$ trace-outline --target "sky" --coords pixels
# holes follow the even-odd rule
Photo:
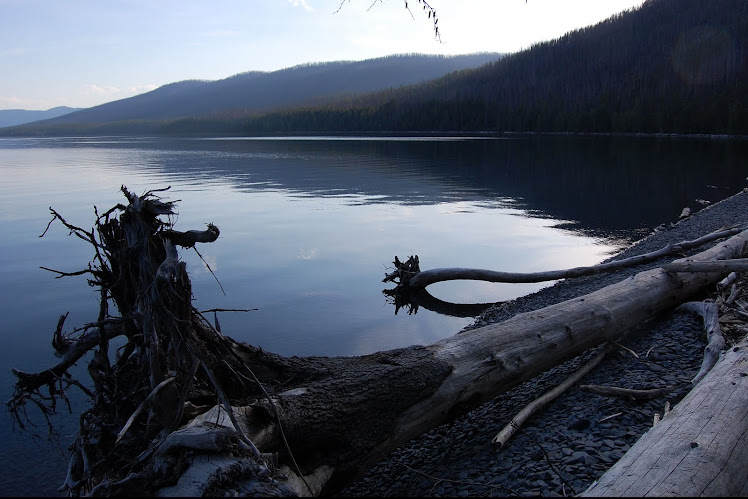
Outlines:
[[[570,31],[596,23],[622,11],[640,6],[644,0],[427,0],[436,11],[441,40],[435,39],[432,22],[413,0],[389,0],[0,0],[0,109],[46,110],[58,106],[89,107],[147,92],[169,83],[190,79],[217,80],[248,71],[272,71],[308,63],[348,60],[355,61],[406,53],[455,55],[483,52],[512,53],[529,47],[536,43],[555,39]]]

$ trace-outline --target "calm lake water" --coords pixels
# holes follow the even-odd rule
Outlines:
[[[597,263],[662,223],[676,221],[683,207],[702,208],[696,198],[716,202],[746,186],[747,141],[719,138],[512,136],[499,138],[276,138],[248,139],[78,138],[0,139],[0,272],[2,283],[3,348],[0,352],[0,392],[6,401],[12,393],[11,367],[32,372],[56,363],[49,343],[59,315],[69,311],[66,331],[97,317],[97,293],[80,277],[59,279],[39,266],[65,271],[84,269],[93,256],[91,248],[55,223],[41,239],[53,208],[76,226],[92,227],[95,205],[100,213],[125,200],[119,189],[122,184],[137,193],[172,186],[162,197],[178,201],[177,230],[203,229],[210,221],[222,230],[217,242],[197,247],[215,274],[214,278],[194,251],[181,251],[191,274],[196,308],[258,309],[247,313],[223,313],[220,318],[224,334],[283,355],[356,355],[417,344],[427,344],[453,334],[472,322],[471,318],[442,315],[423,308],[412,316],[388,303],[381,290],[392,287],[381,282],[396,256],[420,255],[421,268],[468,267],[520,272],[560,269]],[[52,446],[11,430],[10,418],[2,428],[0,495],[54,495],[63,480],[67,461]],[[431,294],[451,303],[496,302],[532,292],[548,284],[508,285],[454,281],[429,287]],[[63,448],[76,430],[76,416],[60,416]]]

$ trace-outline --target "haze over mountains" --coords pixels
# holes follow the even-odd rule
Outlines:
[[[425,82],[452,72],[476,67],[502,57],[497,53],[483,53],[448,57],[411,54],[386,57],[362,61],[344,61],[301,65],[273,72],[249,71],[219,81],[187,80],[165,85],[147,93],[85,109],[56,120],[47,120],[48,125],[64,123],[101,123],[139,120],[152,121],[266,111],[316,102],[320,100]]]
[[[1,129],[0,135],[121,134],[232,134],[236,135],[366,133],[476,132],[562,132],[748,134],[748,14],[747,0],[647,0],[638,8],[511,55],[487,54],[454,57],[398,56],[366,61],[303,65],[272,73],[247,72],[218,82],[186,81],[167,85],[149,93],[24,126]]]
[[[64,106],[61,106],[42,111],[38,110],[9,109],[5,110],[0,110],[0,127],[6,127],[30,123],[35,121],[44,120],[64,115],[82,109],[80,108],[73,108]]]

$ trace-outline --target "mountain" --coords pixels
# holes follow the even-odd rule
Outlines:
[[[0,110],[0,127],[6,127],[24,124],[57,117],[77,111],[83,108],[75,108],[60,106],[45,111],[16,109]]]
[[[593,26],[577,30],[475,69],[454,73],[426,83],[397,90],[370,94],[355,101],[311,109],[291,109],[249,119],[243,126],[242,133],[293,133],[313,131],[317,133],[393,131],[494,131],[748,134],[748,3],[744,0],[648,0],[638,8],[621,13]]]
[[[229,116],[239,113],[260,112],[317,101],[324,98],[358,93],[422,82],[462,69],[476,67],[501,57],[497,52],[449,57],[420,55],[393,56],[357,62],[334,62],[301,65],[273,72],[246,72],[218,81],[191,80],[169,84],[147,93],[90,108],[48,121],[48,125],[105,123],[137,120],[154,121],[171,120],[188,117],[215,116]]]
[[[303,65],[271,73],[251,72],[214,82],[189,81],[172,84],[143,95],[0,132],[7,135],[50,134],[296,134],[466,132],[546,132],[748,134],[748,4],[747,0],[647,0],[640,7],[625,11],[595,25],[567,33],[561,37],[506,56],[490,54],[452,58],[409,55],[363,61]]]

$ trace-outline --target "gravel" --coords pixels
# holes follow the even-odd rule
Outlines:
[[[591,394],[573,387],[537,414],[500,450],[493,448],[491,440],[523,406],[558,384],[597,353],[601,347],[589,351],[507,392],[450,423],[433,429],[399,448],[373,468],[360,480],[340,492],[341,496],[434,496],[466,497],[473,496],[567,496],[581,493],[617,461],[652,425],[655,414],[663,414],[667,402],[673,407],[687,394],[690,380],[699,370],[706,342],[700,317],[671,311],[655,318],[628,332],[619,343],[637,353],[639,358],[622,349],[613,350],[581,383],[643,389],[671,387],[666,395],[649,401],[637,402]],[[657,250],[668,244],[694,239],[728,225],[748,226],[748,194],[747,190],[707,207],[679,222],[660,226],[654,233],[612,258],[619,259]],[[472,329],[591,292],[646,269],[661,265],[663,260],[613,273],[567,280],[488,310],[466,329]],[[716,243],[710,243],[685,253],[697,253]]]

